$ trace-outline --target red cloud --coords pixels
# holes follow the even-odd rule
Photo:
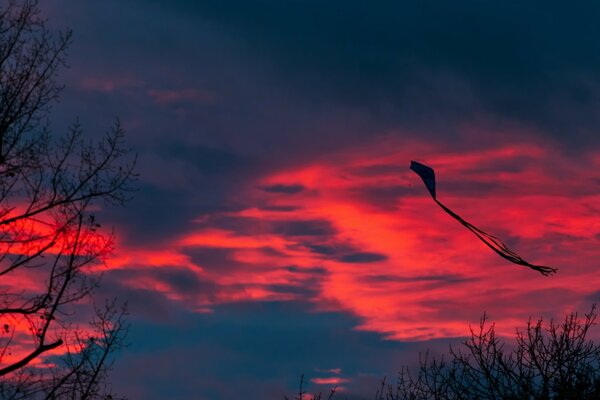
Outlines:
[[[313,383],[323,385],[339,385],[343,383],[348,383],[349,379],[337,377],[329,377],[325,378],[312,378],[311,381]]]
[[[210,214],[197,221],[197,229],[166,241],[163,249],[127,249],[114,265],[125,269],[130,261],[139,267],[174,266],[190,269],[202,279],[214,283],[216,292],[209,298],[200,295],[193,306],[204,310],[211,305],[235,301],[285,300],[300,299],[312,302],[317,310],[338,310],[353,313],[364,322],[356,328],[380,332],[389,338],[407,340],[464,335],[466,326],[477,322],[482,311],[488,311],[500,329],[508,332],[530,314],[561,314],[572,309],[587,296],[591,296],[600,280],[594,262],[600,255],[598,247],[600,190],[594,180],[600,156],[582,157],[575,162],[552,149],[528,145],[452,154],[422,144],[398,146],[399,151],[373,147],[332,155],[331,159],[271,173],[256,180],[253,190],[236,194],[236,199],[247,199],[242,211]],[[498,258],[433,204],[421,182],[408,168],[411,158],[426,160],[438,173],[438,196],[444,203],[488,232],[498,235],[530,261],[560,267],[557,277],[547,278]],[[177,286],[141,281],[130,285],[150,287],[172,299],[184,299],[177,295]],[[263,190],[267,187],[285,188],[298,187],[303,190]]]

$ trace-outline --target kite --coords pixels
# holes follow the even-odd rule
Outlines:
[[[436,198],[435,175],[434,170],[430,167],[412,160],[410,168],[421,177],[433,199],[441,208],[473,233],[483,242],[494,251],[502,257],[516,264],[528,267],[541,273],[542,275],[547,276],[557,272],[556,268],[531,264],[523,259],[518,254],[511,250],[498,238],[485,232],[466,221],[443,204]]]

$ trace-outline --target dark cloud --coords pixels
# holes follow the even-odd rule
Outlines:
[[[349,248],[346,246],[338,246],[328,245],[314,244],[308,243],[304,245],[312,252],[321,255],[334,255],[345,251]]]
[[[247,159],[242,155],[234,151],[225,149],[191,144],[178,141],[170,141],[158,145],[159,154],[166,155],[169,159],[186,160],[196,167],[201,173],[210,175],[247,169],[251,165],[251,161]]]
[[[302,220],[300,221],[278,221],[273,223],[273,232],[279,234],[286,236],[330,236],[335,235],[337,231],[329,221],[325,220]]]
[[[287,284],[268,284],[263,287],[272,292],[295,296],[295,298],[307,301],[310,299],[316,299],[322,291],[322,284],[323,280],[329,273],[324,267],[309,267],[301,268],[294,266],[289,266],[284,269],[295,274],[294,275]]]
[[[596,110],[600,100],[600,48],[595,40],[600,32],[594,16],[600,15],[600,5],[592,2],[581,3],[568,10],[558,1],[545,2],[543,8],[532,2],[507,3],[468,1],[459,4],[383,1],[368,3],[356,0],[343,2],[295,1],[283,3],[271,0],[250,3],[238,0],[193,2],[184,0],[170,3],[171,10],[215,23],[231,36],[236,43],[274,66],[278,79],[285,84],[290,84],[311,100],[356,106],[380,118],[430,126],[435,119],[439,121],[438,129],[444,129],[443,123],[472,119],[482,113],[495,122],[506,120],[530,126],[552,134],[557,139],[575,144],[594,139],[598,118]],[[451,127],[446,125],[444,135],[451,135]]]
[[[116,298],[119,302],[126,303],[129,312],[137,318],[152,321],[157,324],[164,323],[168,323],[185,311],[181,305],[167,299],[163,294],[151,289],[147,289],[133,288],[123,281],[123,276],[131,276],[131,272],[125,274],[114,271],[108,271],[104,275],[100,286],[96,292],[97,303],[100,304],[108,298]]]
[[[154,277],[158,280],[166,283],[176,293],[186,295],[201,295],[212,294],[216,292],[218,287],[214,282],[200,278],[197,274],[188,269],[168,267],[163,267],[144,271],[144,275],[150,275]],[[134,272],[133,275],[137,275],[139,273]]]
[[[361,250],[359,247],[346,243],[319,244],[307,242],[302,245],[314,253],[321,255],[323,259],[327,259],[347,263],[370,263],[388,260],[388,256],[384,254],[366,251]]]
[[[353,188],[349,190],[349,194],[364,203],[376,208],[381,209],[394,210],[397,206],[402,197],[409,196],[413,196],[416,194],[414,187],[410,187],[399,185],[386,186],[381,185],[379,186],[365,186]]]
[[[270,222],[259,218],[249,217],[242,217],[233,215],[229,215],[226,213],[213,213],[197,224],[198,227],[217,228],[233,232],[237,235],[249,235],[268,232],[270,229]]]
[[[400,282],[401,283],[424,282],[438,282],[446,284],[454,284],[468,282],[476,280],[478,279],[456,274],[447,274],[445,275],[437,275],[415,276],[405,277],[393,275],[370,275],[363,277],[364,281],[371,283]]]
[[[272,233],[290,237],[313,236],[332,236],[338,232],[328,220],[285,220],[271,221],[264,219],[252,217],[243,217],[231,215],[215,213],[197,225],[228,230],[238,235],[267,234]]]
[[[110,270],[104,273],[102,291],[119,294],[118,296],[125,300],[131,301],[131,297],[144,295],[145,290],[135,287],[135,281],[140,278],[145,279],[149,278],[162,283],[171,293],[175,293],[190,301],[190,305],[195,305],[195,303],[211,302],[215,300],[219,293],[226,290],[213,281],[202,278],[197,274],[190,270],[179,266],[169,266],[150,268],[144,267],[138,268],[134,265],[127,269],[122,269]],[[134,307],[146,307],[146,304],[135,304]],[[165,296],[165,293],[158,292],[157,296]],[[132,293],[137,293],[137,295],[130,296]],[[145,310],[149,312],[152,310]]]
[[[301,268],[293,265],[285,268],[290,272],[302,274],[310,274],[323,275],[328,273],[327,269],[322,267],[319,267]]]
[[[199,213],[212,211],[216,208],[215,204],[207,204],[204,208],[198,205],[191,205],[188,201],[188,195],[183,191],[163,188],[144,183],[136,183],[138,191],[132,194],[132,199],[123,207],[117,207],[106,209],[99,213],[100,221],[106,225],[116,225],[122,234],[122,245],[145,245],[159,241],[164,241],[166,237],[174,235],[189,227],[191,223],[191,219]]]
[[[245,264],[235,260],[230,249],[224,248],[197,247],[195,248],[185,249],[184,253],[190,257],[193,263],[200,266],[208,271],[226,274],[237,269],[242,269]]]
[[[596,290],[598,291],[594,291],[586,296],[585,301],[587,302],[591,302],[592,304],[596,304],[600,303],[600,290]]]
[[[302,282],[306,284],[299,285],[289,284],[277,284],[265,285],[263,289],[273,292],[288,295],[293,295],[298,297],[307,299],[311,298],[315,298],[320,291],[321,290],[317,280],[310,282]]]
[[[359,322],[355,318],[341,313],[327,312],[315,312],[303,302],[260,302],[256,303],[236,303],[217,307],[212,314],[179,314],[165,323],[157,323],[134,316],[129,339],[132,345],[115,366],[113,379],[114,389],[124,394],[137,393],[138,397],[150,400],[167,398],[174,399],[198,398],[199,394],[215,400],[221,400],[244,397],[249,399],[280,398],[285,394],[291,395],[297,388],[301,374],[305,374],[306,381],[322,375],[315,371],[343,367],[342,376],[351,379],[346,386],[356,398],[372,398],[383,376],[394,376],[403,364],[414,365],[418,358],[414,350],[431,348],[434,353],[446,350],[449,340],[432,341],[418,344],[389,341],[376,334],[351,329]],[[308,383],[307,390],[322,390],[323,386],[314,386]]]
[[[300,193],[305,189],[303,185],[297,184],[288,185],[282,184],[276,184],[274,185],[262,187],[262,191],[263,190],[270,193],[295,194]]]
[[[370,263],[382,261],[389,259],[385,254],[369,252],[359,252],[357,253],[353,253],[345,255],[340,257],[339,261],[346,263]]]
[[[344,2],[290,1],[283,5],[274,0],[263,0],[250,4],[241,0],[112,2],[76,8],[56,0],[45,8],[66,11],[64,16],[77,33],[63,104],[57,108],[61,121],[71,121],[77,114],[89,126],[103,126],[119,114],[135,147],[154,152],[162,158],[152,162],[174,171],[168,176],[184,180],[195,186],[193,193],[218,204],[253,173],[337,148],[378,140],[378,132],[387,132],[405,138],[407,129],[417,132],[422,140],[437,140],[449,148],[473,147],[508,140],[488,131],[499,129],[519,140],[531,139],[525,128],[560,142],[564,151],[597,142],[600,98],[600,50],[594,39],[599,31],[593,18],[600,6],[587,2],[567,11],[555,0],[540,7],[529,1],[516,4],[469,1],[456,4],[381,1],[369,4],[355,0]],[[185,108],[158,105],[148,93],[189,91],[215,94],[211,104],[189,101]],[[87,78],[109,81],[111,90],[95,91],[80,85]],[[477,127],[475,135],[465,142],[461,132],[465,125]],[[378,195],[391,205],[397,194],[392,192],[372,195],[373,202]],[[229,183],[225,190],[222,182],[201,178],[213,172]],[[92,21],[84,15],[97,15]]]
[[[296,211],[300,209],[300,207],[294,206],[274,206],[271,205],[267,206],[261,207],[262,210],[269,211],[273,211],[285,213],[286,212],[291,212]]]

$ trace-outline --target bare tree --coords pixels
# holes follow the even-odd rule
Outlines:
[[[595,305],[583,320],[575,313],[568,314],[562,323],[558,324],[551,320],[547,325],[541,318],[534,323],[530,318],[524,330],[517,330],[514,347],[508,350],[509,344],[501,340],[496,334],[494,324],[488,325],[487,316],[483,316],[478,329],[471,329],[471,336],[459,350],[451,347],[449,359],[423,356],[416,373],[405,368],[401,371],[396,387],[384,384],[376,396],[377,400],[483,399],[546,400],[585,400],[600,399],[600,346],[587,337],[598,315]]]
[[[75,123],[65,135],[55,137],[50,134],[47,121],[52,104],[57,100],[62,87],[56,80],[58,71],[64,66],[72,32],[54,32],[49,30],[35,0],[11,0],[0,8],[0,396],[7,399],[54,398],[88,399],[105,398],[108,392],[105,386],[106,371],[110,366],[110,354],[122,346],[127,327],[124,318],[126,313],[114,301],[100,307],[93,307],[91,295],[99,282],[99,275],[93,272],[94,267],[106,259],[113,247],[113,233],[103,231],[93,212],[102,206],[120,204],[127,200],[134,174],[134,161],[124,143],[124,132],[118,122],[97,142],[86,140],[79,124]],[[85,315],[89,316],[87,326],[76,321],[85,321]]]

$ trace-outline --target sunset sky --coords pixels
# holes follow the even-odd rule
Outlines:
[[[403,364],[413,364],[421,351],[444,352],[487,312],[500,332],[511,335],[531,317],[560,317],[569,311],[585,311],[600,298],[600,125],[600,2],[585,1],[566,6],[564,2],[496,1],[134,0],[82,2],[45,0],[40,4],[53,29],[73,28],[75,38],[69,52],[69,67],[59,76],[66,86],[52,113],[52,130],[60,134],[78,117],[87,135],[101,135],[118,116],[138,157],[139,190],[125,207],[105,209],[99,217],[105,226],[114,226],[117,250],[109,260],[98,295],[128,301],[131,314],[130,348],[118,357],[112,377],[115,391],[134,399],[277,399],[293,394],[303,373],[310,391],[326,391],[337,383],[342,399],[371,399],[384,375],[393,380]],[[409,168],[412,159],[436,168],[438,199],[469,221],[500,238],[530,262],[560,268],[557,275],[548,277],[500,258],[433,202],[422,182]]]

